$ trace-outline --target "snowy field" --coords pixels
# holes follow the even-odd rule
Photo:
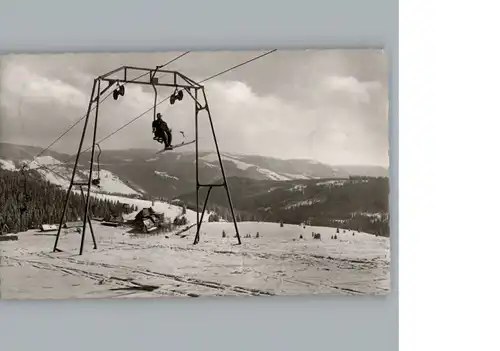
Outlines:
[[[261,296],[315,294],[344,295],[387,294],[390,288],[390,274],[389,239],[366,234],[340,231],[336,239],[330,238],[337,233],[335,228],[305,227],[285,224],[282,229],[277,223],[242,222],[238,224],[243,244],[237,246],[233,223],[203,223],[200,244],[192,246],[196,228],[191,228],[180,235],[168,234],[134,237],[127,233],[128,228],[115,228],[103,226],[97,221],[93,225],[98,243],[98,250],[93,249],[90,232],[86,232],[86,242],[83,256],[78,255],[80,236],[77,232],[62,233],[58,247],[65,252],[52,253],[55,234],[42,233],[35,230],[17,234],[20,240],[0,242],[0,273],[2,299],[120,298],[181,297],[248,295]],[[312,232],[321,233],[321,240],[312,239]],[[227,233],[227,238],[222,237],[223,230]]]

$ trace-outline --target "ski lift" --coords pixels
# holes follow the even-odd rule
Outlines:
[[[91,181],[92,185],[96,186],[96,187],[100,188],[100,156],[102,152],[100,145],[98,143],[94,144],[98,147],[99,151],[97,157],[97,168],[98,166],[97,174],[97,178],[93,178]]]

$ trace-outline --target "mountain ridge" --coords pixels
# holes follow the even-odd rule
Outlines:
[[[339,226],[388,236],[388,205],[389,181],[385,170],[361,166],[347,169],[337,166],[331,166],[312,160],[291,161],[256,155],[247,156],[230,153],[221,153],[223,163],[237,217],[241,220],[274,221],[299,224],[303,222],[314,225]],[[168,202],[179,201],[196,211],[196,186],[195,153],[171,151],[160,155],[142,149],[104,151],[95,161],[93,179],[100,178],[101,189],[93,187],[93,192],[152,200],[157,199]],[[73,163],[61,163],[71,158],[67,155],[50,150],[30,164],[30,169],[36,170],[45,180],[66,189],[73,170]],[[0,168],[13,171],[19,170],[24,162],[30,161],[44,149],[30,146],[0,143]],[[220,182],[222,176],[216,152],[200,151],[199,156],[199,181],[204,184]],[[214,189],[208,208],[225,219],[230,220],[229,208],[223,188]],[[86,181],[91,153],[86,151],[80,155],[76,181]],[[204,199],[204,189],[198,198]]]
[[[262,162],[268,166],[269,162],[278,163],[278,168],[283,164],[300,164],[301,166],[320,167],[334,171],[345,169],[347,174],[357,176],[377,176],[388,177],[388,167],[373,165],[334,165],[321,162],[311,159],[284,159],[271,156],[265,156],[254,154],[241,154],[230,152],[221,152],[221,156],[230,159],[246,160],[248,164],[262,167]],[[118,158],[122,160],[130,159],[134,161],[140,161],[132,158],[138,157],[143,160],[156,158],[160,159],[161,157],[153,153],[157,149],[139,148],[131,148],[127,149],[102,149],[101,159],[116,160]],[[36,146],[17,144],[4,142],[0,142],[0,158],[6,159],[14,161],[33,157],[44,150],[44,148]],[[65,160],[72,158],[71,161],[75,161],[72,155],[50,150],[45,150],[44,155],[53,157],[57,159],[61,158]],[[175,151],[160,156],[165,156],[174,154],[186,156],[194,158],[194,151]],[[214,153],[216,158],[216,153],[210,151],[199,151],[200,159]],[[90,151],[80,153],[81,158],[90,158]],[[270,167],[276,167],[275,164]],[[13,154],[16,156],[12,159]]]

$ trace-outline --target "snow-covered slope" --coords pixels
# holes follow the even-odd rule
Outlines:
[[[44,179],[53,184],[67,189],[72,175],[73,168],[73,164],[64,164],[59,160],[51,156],[41,156],[31,160],[22,160],[18,163],[21,168],[24,164],[28,169],[37,171]],[[100,189],[92,189],[94,190],[106,193],[112,193],[128,195],[141,195],[140,193],[129,186],[115,174],[102,168],[99,173],[100,183]],[[86,182],[88,179],[89,170],[81,170],[81,165],[75,176],[75,182]],[[0,159],[0,165],[2,169],[14,171],[19,170],[13,161]],[[94,177],[98,177],[98,173],[94,171]]]
[[[343,180],[327,180],[329,181],[324,181],[316,183],[317,186],[330,187],[342,187],[345,183],[347,181]]]
[[[134,198],[141,193],[129,186],[116,175],[108,170],[101,169],[99,173],[100,183],[100,188],[92,187],[91,192],[91,197],[95,198],[104,199],[137,206],[139,209],[152,207],[157,212],[164,213],[167,218],[174,218],[182,213],[183,207],[172,205],[166,202],[158,201],[154,201],[154,205],[151,201]],[[18,168],[14,161],[8,160],[0,159],[0,168],[11,171],[17,171],[23,166],[27,166],[28,169],[36,171],[47,181],[66,190],[69,186],[69,180],[72,174],[73,165],[64,164],[57,159],[51,156],[43,156],[30,160],[20,160]],[[81,170],[82,166],[75,176],[75,181],[87,181],[89,172],[88,170]],[[186,210],[186,218],[190,224],[196,223],[196,211]],[[177,178],[162,172],[155,172],[160,176],[166,178]],[[207,211],[204,217],[204,221],[207,221],[211,212]],[[80,188],[73,188],[74,194],[80,194]],[[98,172],[93,171],[95,178]]]
[[[72,166],[63,163],[51,156],[41,156],[36,158],[33,160],[22,160],[20,163],[20,167],[25,166],[29,169],[37,171],[44,179],[53,184],[58,186],[65,187],[69,187],[69,180],[72,174]],[[75,181],[85,181],[78,173],[75,176]]]
[[[140,209],[152,207],[156,212],[163,213],[166,217],[170,218],[174,218],[182,214],[182,207],[173,205],[166,202],[160,201],[153,201],[131,198],[123,196],[110,195],[106,194],[91,192],[91,197],[95,198],[100,199],[119,202],[124,204],[135,205]],[[186,209],[186,218],[190,224],[196,224],[196,212],[191,210]],[[208,220],[209,212],[205,212],[204,222]],[[79,190],[75,190],[74,189],[75,193],[79,193]],[[136,212],[131,215],[135,217]]]
[[[0,159],[0,168],[5,170],[12,171],[16,171],[17,169],[13,161]]]
[[[155,171],[155,174],[163,178],[168,179],[179,180],[179,178],[174,176],[169,175],[168,173],[164,172]]]
[[[186,297],[231,295],[250,296],[329,294],[327,295],[347,295],[386,294],[390,291],[390,244],[389,239],[366,234],[320,227],[305,227],[294,225],[286,225],[282,228],[276,223],[239,222],[238,226],[243,245],[235,245],[234,230],[232,223],[207,223],[203,225],[200,242],[197,246],[191,245],[197,228],[192,228],[185,232],[186,237],[172,235],[135,238],[128,236],[125,229],[94,225],[99,249],[91,250],[91,235],[86,236],[86,247],[82,256],[51,252],[54,241],[54,236],[39,235],[34,231],[19,233],[19,241],[7,242],[0,246],[2,286],[2,297],[6,299],[77,298],[155,297],[182,296]],[[75,232],[61,236],[60,248],[70,253],[77,252],[81,236]],[[321,240],[312,239],[312,232],[321,234]],[[153,291],[140,288],[145,286],[156,287]],[[226,237],[221,237],[224,230]]]
[[[117,176],[111,172],[107,170],[101,169],[99,173],[100,183],[100,191],[109,193],[113,193],[129,195],[142,195],[130,187],[126,184]],[[82,173],[87,177],[90,171],[84,171],[80,173]],[[98,173],[93,171],[95,177],[97,177]]]
[[[227,155],[222,154],[221,157],[223,161],[230,161],[234,163],[238,169],[245,170],[251,167],[257,167],[254,165],[239,161],[239,160],[233,157],[225,156]],[[212,153],[200,158],[202,160],[211,163],[218,162],[218,157],[216,153]]]
[[[221,157],[223,161],[227,162],[231,162],[238,170],[244,171],[253,170],[265,176],[268,180],[283,181],[287,181],[297,179],[311,179],[311,177],[303,174],[299,174],[279,173],[269,169],[253,164],[241,161],[239,156],[234,155],[225,153],[221,153]],[[200,158],[202,160],[209,166],[213,166],[218,165],[218,157],[216,153],[211,153]]]

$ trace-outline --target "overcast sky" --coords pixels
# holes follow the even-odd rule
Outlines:
[[[264,155],[282,158],[307,158],[331,164],[355,164],[388,166],[388,65],[385,54],[378,50],[305,50],[301,51],[278,51],[204,83],[220,148],[227,152]],[[0,57],[0,141],[46,147],[85,113],[94,78],[122,65],[128,65],[153,68],[174,58],[182,52],[114,54],[10,55]],[[98,139],[102,138],[151,107],[154,100],[151,86],[127,85],[125,96],[117,101],[110,98],[100,105]],[[192,52],[165,68],[178,71],[198,81],[258,55],[265,51],[214,52]],[[102,148],[161,148],[160,144],[152,140],[151,122],[154,114],[150,112],[101,144]],[[174,144],[182,140],[181,129],[189,140],[194,139],[194,102],[186,95],[184,100],[171,106],[167,101],[157,107],[174,131]],[[76,152],[83,125],[83,121],[51,148],[54,150],[72,154]],[[206,149],[213,147],[210,128],[204,115],[200,115],[200,145]],[[161,88],[161,98],[172,94],[171,88]],[[90,132],[85,145],[90,145]]]

